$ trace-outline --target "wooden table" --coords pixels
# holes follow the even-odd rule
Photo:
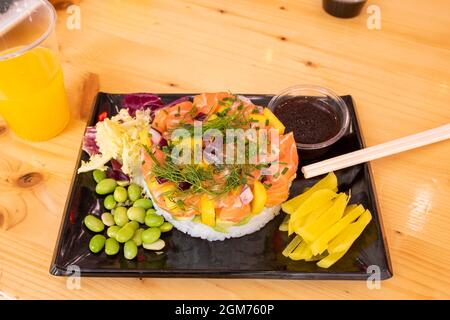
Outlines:
[[[77,2],[81,8],[81,30],[68,30],[65,25],[68,14],[64,8],[59,8],[58,35],[68,91],[71,100],[73,119],[63,134],[48,142],[30,143],[15,137],[0,119],[0,293],[0,297],[15,299],[44,298],[152,298],[176,299],[181,298],[338,298],[450,298],[450,140],[373,162],[372,166],[394,270],[394,277],[381,283],[381,289],[368,290],[365,282],[325,281],[174,279],[130,279],[82,278],[80,290],[68,290],[66,278],[51,277],[48,271],[86,120],[86,111],[81,98],[95,88],[95,75],[99,76],[101,90],[112,92],[199,92],[225,90],[254,93],[274,93],[288,86],[303,83],[323,85],[343,94],[353,94],[367,145],[372,145],[447,123],[450,119],[450,3],[446,0],[372,1],[381,8],[381,30],[369,30],[366,25],[368,14],[364,13],[355,19],[343,20],[326,15],[317,0],[268,1],[193,0],[185,1],[155,1],[86,0]]]

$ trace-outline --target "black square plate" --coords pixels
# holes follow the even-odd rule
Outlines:
[[[373,184],[369,164],[363,164],[335,172],[338,178],[340,191],[351,189],[351,203],[360,203],[372,212],[373,220],[345,256],[329,269],[318,268],[314,262],[293,261],[280,254],[288,242],[287,233],[278,231],[278,227],[283,219],[284,213],[279,215],[258,232],[239,238],[213,242],[191,237],[174,229],[162,237],[167,244],[162,254],[157,254],[140,248],[137,258],[130,261],[125,259],[121,253],[111,258],[104,253],[94,254],[89,251],[88,243],[92,235],[81,223],[87,213],[100,214],[104,211],[102,198],[95,195],[95,183],[90,173],[74,174],[50,271],[51,275],[64,276],[70,275],[74,265],[78,267],[83,276],[126,277],[203,277],[226,278],[269,278],[292,279],[343,279],[362,280],[377,271],[380,279],[386,279],[392,277],[392,270]],[[319,158],[306,161],[302,160],[301,153],[298,175],[291,188],[291,196],[297,195],[305,188],[315,183],[319,178],[305,180],[299,170],[302,165],[321,160],[362,148],[363,143],[351,96],[343,96],[350,110],[351,125],[346,135]],[[116,115],[121,104],[122,96],[118,94],[99,93],[94,108],[89,125],[94,125],[99,117]],[[272,95],[245,95],[258,105],[267,106]],[[187,95],[185,94],[160,94],[161,99],[166,103]],[[77,168],[82,160],[87,160],[87,154],[80,151]]]

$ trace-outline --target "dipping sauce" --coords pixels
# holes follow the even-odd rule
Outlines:
[[[338,116],[330,106],[323,100],[315,98],[299,96],[287,99],[275,107],[274,113],[286,127],[286,133],[292,131],[296,142],[304,144],[312,144],[324,142],[334,137],[339,133],[341,126]]]

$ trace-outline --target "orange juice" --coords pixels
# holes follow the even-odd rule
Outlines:
[[[62,131],[69,121],[69,109],[65,91],[62,70],[55,52],[47,48],[37,47],[18,56],[4,60],[0,60],[0,113],[4,118],[11,129],[19,136],[27,140],[40,141],[53,137]],[[19,48],[15,48],[9,52],[16,52]],[[7,54],[7,52],[0,52],[0,56]]]

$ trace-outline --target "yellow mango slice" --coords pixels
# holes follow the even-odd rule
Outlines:
[[[336,223],[327,230],[317,239],[311,244],[311,250],[314,255],[322,254],[327,248],[329,242],[337,236],[343,230],[351,223],[357,219],[364,211],[364,207],[361,205],[356,206],[350,206],[346,208],[347,213]],[[351,209],[348,211],[349,207]]]
[[[295,248],[296,249],[289,254],[289,258],[293,260],[300,260],[304,259],[305,254],[305,250],[307,250],[308,246],[308,244],[304,241],[303,241]]]
[[[271,126],[278,130],[279,134],[284,134],[285,130],[285,127],[281,121],[274,115],[270,109],[266,108],[264,108],[263,113]]]
[[[200,210],[202,223],[203,223],[212,227],[214,227],[216,224],[215,203],[214,200],[210,199],[208,195],[204,194],[203,194],[200,199]]]
[[[302,239],[300,236],[296,235],[292,240],[286,247],[282,252],[283,256],[287,257],[289,256],[291,252],[293,252],[302,241]]]
[[[295,232],[301,236],[305,241],[309,242],[313,242],[323,234],[328,228],[341,219],[348,201],[347,195],[343,193],[338,195],[331,207],[317,219],[313,222],[303,227],[296,229]]]
[[[339,260],[345,255],[346,251],[342,251],[344,252],[339,252],[331,254],[330,254],[324,258],[317,262],[317,266],[321,267],[322,268],[328,268],[330,267]]]
[[[289,235],[293,233],[299,227],[301,222],[300,218],[305,216],[312,212],[321,208],[328,202],[333,199],[337,197],[336,193],[330,190],[326,189],[323,189],[316,191],[305,201],[296,209],[296,211],[291,214],[291,218],[289,222],[289,230],[288,228]]]
[[[332,172],[326,176],[319,181],[314,185],[303,193],[283,203],[282,206],[283,211],[289,214],[291,214],[305,201],[315,192],[321,189],[330,189],[337,193],[337,184],[338,184],[336,175]]]
[[[325,204],[319,209],[312,212],[306,216],[302,217],[298,227],[299,228],[310,224],[316,220],[324,213],[329,209],[330,209],[334,202],[333,201],[329,201]]]
[[[370,222],[372,218],[370,211],[366,210],[358,219],[356,222],[352,223],[345,228],[336,238],[331,241],[327,249],[330,254],[348,250],[356,239],[359,237],[365,228]]]
[[[282,231],[288,231],[288,225],[290,218],[290,216],[288,215],[286,215],[283,220],[279,227],[279,230]]]
[[[253,214],[257,214],[261,212],[263,209],[266,203],[267,199],[267,192],[265,187],[264,184],[257,180],[255,183],[253,187],[253,199],[251,203],[251,209]]]

